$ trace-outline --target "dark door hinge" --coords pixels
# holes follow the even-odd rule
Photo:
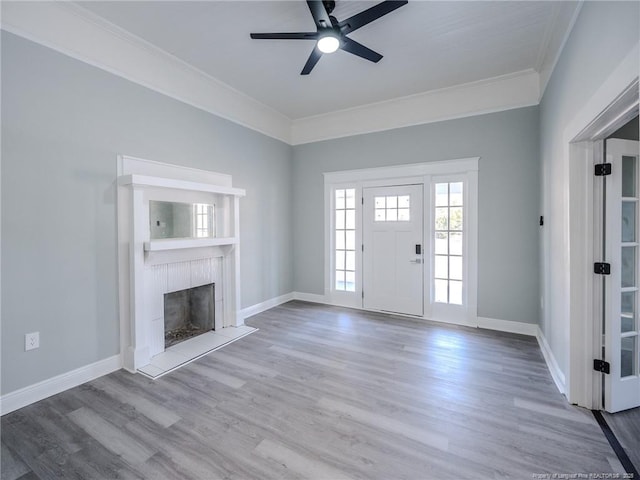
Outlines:
[[[361,296],[364,300],[364,291],[362,291]]]
[[[598,359],[594,359],[593,363],[593,367],[595,371],[601,372],[607,374],[611,373],[610,372],[610,364],[607,362],[603,360]]]
[[[609,263],[601,262],[598,262],[594,263],[594,272],[595,274],[606,275],[610,275],[611,271],[611,267]]]
[[[612,171],[612,164],[610,163],[601,163],[595,165],[595,176],[604,176],[611,175]]]

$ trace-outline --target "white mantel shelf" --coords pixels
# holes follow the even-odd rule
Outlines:
[[[225,237],[223,238],[192,238],[164,239],[152,240],[148,242],[144,242],[144,250],[148,252],[174,250],[192,248],[219,246],[229,246],[236,245],[239,240],[235,237]]]
[[[242,197],[246,195],[246,191],[242,189],[224,186],[168,178],[151,176],[137,174],[121,175],[118,180],[119,184],[123,186],[157,187],[193,191],[205,192]]]

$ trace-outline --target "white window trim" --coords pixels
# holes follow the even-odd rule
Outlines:
[[[464,203],[465,207],[465,238],[463,255],[468,259],[465,263],[465,288],[466,304],[462,306],[445,304],[443,308],[432,308],[431,297],[431,287],[425,294],[425,310],[423,318],[438,321],[473,326],[477,326],[477,264],[478,242],[478,166],[480,157],[467,158],[384,167],[324,173],[324,183],[325,203],[324,207],[325,235],[325,282],[324,303],[362,309],[362,255],[356,255],[356,292],[334,291],[333,280],[335,239],[334,230],[334,190],[342,188],[354,188],[356,192],[356,252],[362,243],[362,203],[357,199],[362,198],[363,188],[369,187],[418,184],[425,185],[424,206],[424,243],[430,247],[425,253],[424,284],[431,286],[432,261],[431,227],[433,220],[431,191],[434,181],[445,181],[446,177],[465,181]]]

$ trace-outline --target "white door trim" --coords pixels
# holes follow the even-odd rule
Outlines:
[[[564,158],[563,180],[566,192],[563,208],[567,249],[564,280],[570,299],[565,305],[566,316],[569,320],[566,338],[569,359],[566,373],[566,394],[568,402],[592,409],[601,409],[599,377],[592,369],[593,358],[599,358],[597,348],[597,327],[594,323],[593,293],[595,286],[592,264],[600,254],[595,251],[594,238],[596,231],[594,225],[594,178],[593,174],[594,142],[605,137],[627,122],[631,113],[638,105],[638,81],[637,60],[640,48],[638,44],[589,100],[568,125],[563,134]]]

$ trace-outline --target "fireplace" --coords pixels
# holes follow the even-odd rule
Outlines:
[[[243,324],[240,302],[239,210],[241,197],[245,196],[245,190],[232,187],[232,176],[219,173],[150,161],[126,156],[118,156],[118,237],[119,247],[120,339],[123,367],[132,372],[151,364],[152,358],[165,352],[166,348],[194,335],[215,330],[221,334],[225,327],[237,327]],[[191,211],[192,215],[178,215],[177,220],[189,220],[191,227],[176,233],[175,226],[177,207],[185,204],[197,207],[206,205],[211,212],[205,235],[198,220],[203,212],[196,208]],[[158,235],[154,228],[165,223],[168,229],[170,219],[159,216],[156,206],[172,204],[173,235]],[[201,287],[202,293],[170,295],[183,290]],[[199,306],[203,314],[193,315],[194,306]]]
[[[164,345],[165,349],[190,338],[215,329],[215,283],[199,286],[164,294]]]

